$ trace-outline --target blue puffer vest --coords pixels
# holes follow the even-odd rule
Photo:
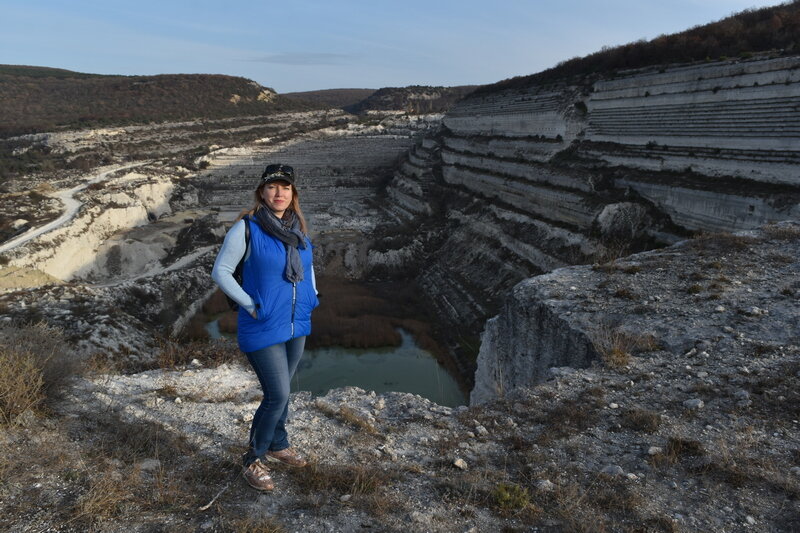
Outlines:
[[[296,283],[289,282],[284,276],[286,261],[285,245],[278,239],[263,231],[255,221],[251,219],[250,228],[250,254],[243,266],[243,290],[251,296],[256,305],[258,318],[254,319],[246,310],[239,308],[237,338],[240,349],[244,352],[251,352],[298,337],[311,334],[311,312],[319,303],[311,280],[312,262],[312,245],[306,237],[306,248],[299,251],[304,271],[304,279]]]

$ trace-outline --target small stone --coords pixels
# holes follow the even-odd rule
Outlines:
[[[725,306],[719,305],[715,307],[714,311],[717,312],[725,312],[726,310]]]
[[[663,448],[656,446],[650,446],[647,451],[648,455],[653,456],[663,453]]]
[[[140,461],[137,465],[141,471],[149,472],[153,472],[158,471],[161,467],[161,463],[158,459],[152,458],[147,458]]]
[[[601,471],[601,473],[613,476],[624,476],[625,474],[624,470],[620,466],[616,465],[606,465]]]
[[[688,409],[693,410],[701,409],[705,406],[703,400],[699,399],[691,399],[683,402],[683,406]]]
[[[722,328],[724,332],[729,333],[729,334],[734,332],[735,331],[732,327],[728,326],[725,326]]]
[[[618,409],[620,407],[619,404],[615,403],[610,403],[608,407],[611,409]]]
[[[156,398],[155,404],[157,405],[155,406],[162,405],[160,404],[164,403],[164,399],[159,397],[160,398]]]
[[[351,500],[352,496],[351,494],[345,494],[340,497],[340,501],[343,502],[347,502]]]
[[[672,489],[678,489],[678,485],[674,480],[670,485]]]
[[[736,404],[738,408],[744,408],[748,407],[752,405],[752,400],[746,399],[748,400],[742,400],[737,402]]]
[[[535,485],[537,490],[544,492],[554,491],[556,485],[547,479],[543,480],[539,480]]]
[[[469,431],[465,433],[468,438],[475,438],[476,435],[473,432]]]
[[[483,426],[482,425],[478,425],[475,429],[476,429],[477,434],[481,436],[485,436],[489,434],[489,431]]]
[[[800,476],[800,466],[795,466],[790,468],[790,471],[792,474]]]
[[[375,409],[381,410],[385,408],[386,404],[385,400],[384,398],[380,398],[376,401],[375,405]]]
[[[639,479],[639,477],[634,473],[629,473],[625,476],[630,480],[635,481]]]
[[[196,359],[192,359],[190,363],[191,366],[197,368],[202,367],[203,365],[199,360],[195,358]]]
[[[453,465],[457,468],[461,469],[462,470],[466,470],[468,467],[466,461],[461,458],[457,458],[454,462]]]
[[[750,525],[754,525],[756,524],[756,520],[752,517],[753,516],[747,515],[745,519],[746,522]]]
[[[698,378],[702,379],[708,377],[708,372],[702,371],[701,371],[696,374]]]
[[[176,397],[174,401],[175,404],[180,404],[182,403],[182,399],[180,397]]]
[[[737,399],[740,400],[745,400],[750,398],[750,395],[748,391],[742,389],[735,392],[733,396]]]
[[[418,523],[423,523],[427,520],[424,514],[418,511],[411,511],[410,516],[411,520]]]

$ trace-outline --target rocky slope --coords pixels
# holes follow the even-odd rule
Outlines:
[[[12,530],[146,530],[156,524],[169,530],[227,531],[269,527],[274,531],[455,531],[792,531],[800,526],[797,500],[800,495],[799,437],[800,323],[800,225],[787,225],[748,235],[696,239],[600,267],[571,266],[521,283],[513,293],[521,301],[490,324],[481,356],[481,372],[504,397],[498,400],[494,389],[479,406],[450,409],[406,393],[376,394],[354,388],[339,389],[317,399],[304,392],[292,395],[290,429],[294,444],[312,457],[311,465],[298,471],[275,465],[276,492],[261,495],[248,488],[239,475],[237,462],[259,394],[254,374],[225,356],[231,349],[223,345],[199,351],[191,365],[126,375],[91,374],[76,380],[52,418],[21,417],[16,428],[2,434],[7,482],[0,487],[0,524]],[[526,344],[502,343],[510,335],[529,335],[541,317],[550,317],[548,334]],[[524,359],[539,356],[541,384],[529,387]],[[47,455],[47,470],[31,468],[31,447]],[[598,356],[597,331],[607,332],[604,356]],[[546,360],[536,349],[561,350]]]

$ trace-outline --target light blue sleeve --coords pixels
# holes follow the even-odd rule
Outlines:
[[[247,311],[251,312],[255,307],[253,300],[232,277],[236,267],[246,252],[245,231],[245,222],[241,219],[229,230],[225,237],[211,273],[212,278],[218,285],[222,291]]]

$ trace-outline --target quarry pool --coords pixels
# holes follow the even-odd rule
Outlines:
[[[438,362],[433,355],[416,345],[412,336],[407,331],[399,330],[402,340],[401,345],[396,347],[361,349],[334,347],[330,348],[306,349],[292,383],[292,391],[309,391],[316,396],[326,394],[330,389],[348,386],[354,386],[379,393],[392,391],[414,393],[442,405],[453,407],[467,404],[467,399],[454,379]],[[208,324],[207,330],[213,338],[220,338],[219,326],[215,321]]]

